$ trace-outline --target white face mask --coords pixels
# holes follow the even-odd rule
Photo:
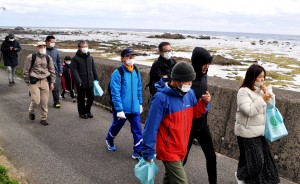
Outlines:
[[[191,86],[191,85],[182,84],[181,91],[186,93],[187,92],[190,90]]]
[[[84,47],[86,48],[81,48],[82,53],[87,53],[89,51],[88,47]]]
[[[46,48],[42,48],[37,51],[42,55],[46,54]]]
[[[168,60],[170,59],[172,55],[171,52],[164,52],[163,55],[164,58]]]
[[[264,86],[264,82],[259,82],[255,81],[254,86],[258,87],[259,89],[263,84]]]
[[[9,41],[14,41],[14,39],[9,39]]]
[[[72,63],[70,62],[66,62],[66,64],[70,65]]]
[[[50,47],[54,47],[55,45],[55,43],[50,43],[49,45]]]
[[[127,61],[126,59],[126,64],[130,66],[131,66],[135,63],[135,59],[128,59]]]

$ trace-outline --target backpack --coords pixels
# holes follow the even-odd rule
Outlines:
[[[109,103],[110,103],[112,107],[112,111],[116,111],[113,104],[112,99],[110,84],[110,80],[108,86],[107,90],[108,88],[108,93],[110,97],[110,99]],[[121,76],[121,82],[122,84],[122,79],[124,75],[124,71],[122,67],[123,66],[118,67],[117,69],[119,72]],[[137,75],[138,75],[138,71],[139,72],[136,66],[134,64],[134,69]]]
[[[31,69],[33,66],[35,62],[36,58],[36,53],[33,53],[32,56],[31,62],[31,66],[29,70],[31,70]],[[50,57],[46,54],[47,66],[49,68]]]
[[[33,53],[32,55],[31,62],[31,66],[29,70],[29,74],[30,73],[33,66],[36,60],[36,53]],[[47,66],[49,70],[50,56],[46,54]],[[47,79],[50,84],[51,79],[51,75],[50,74],[47,78]]]

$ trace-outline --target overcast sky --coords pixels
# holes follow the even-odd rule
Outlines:
[[[300,35],[300,0],[0,0],[0,7],[5,7],[6,11],[0,8],[0,26],[18,26],[41,27],[85,27],[108,28],[130,28],[153,29],[165,29],[188,30],[211,31],[245,32],[258,33],[291,34]]]

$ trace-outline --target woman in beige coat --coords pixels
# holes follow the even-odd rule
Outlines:
[[[240,154],[237,172],[235,174],[238,183],[241,184],[245,183],[250,184],[276,184],[280,182],[277,169],[268,145],[264,137],[267,102],[272,98],[272,94],[267,93],[265,84],[266,72],[263,67],[255,64],[253,64],[247,70],[244,81],[239,90],[237,96],[237,108],[235,128],[234,131],[236,135],[240,151]]]

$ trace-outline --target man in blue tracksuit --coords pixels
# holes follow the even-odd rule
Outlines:
[[[55,68],[56,78],[55,84],[54,86],[54,90],[52,91],[53,99],[54,102],[53,107],[58,108],[60,108],[59,95],[59,85],[61,84],[60,79],[60,78],[62,75],[63,71],[61,59],[59,52],[55,47],[55,37],[51,35],[46,37],[46,51],[47,55],[51,56]]]
[[[136,54],[132,49],[127,48],[121,51],[121,59],[122,63],[120,67],[113,72],[111,77],[110,84],[111,95],[112,99],[113,113],[113,121],[111,127],[110,127],[106,137],[106,142],[108,150],[112,151],[116,151],[116,147],[114,145],[114,139],[117,135],[127,120],[131,123],[131,131],[133,135],[134,141],[134,145],[133,149],[132,158],[137,159],[141,158],[142,138],[142,131],[140,119],[140,114],[143,110],[142,105],[142,82],[140,73],[134,64]]]

